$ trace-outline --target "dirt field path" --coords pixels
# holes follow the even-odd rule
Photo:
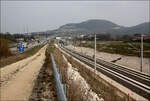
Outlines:
[[[36,54],[30,57],[20,61],[7,66],[1,69],[1,77],[0,84],[1,82],[0,93],[1,93],[0,97],[0,101],[13,101],[11,100],[18,101],[27,101],[29,97],[32,92],[33,87],[34,85],[34,81],[36,78],[38,73],[44,62],[45,56],[45,51],[47,46],[45,46],[39,50]]]
[[[121,57],[121,59],[115,62],[117,64],[128,67],[129,68],[130,68],[140,71],[141,63],[140,64],[141,59],[139,57],[131,56],[126,56],[118,54],[114,54],[103,52],[98,52],[97,50],[97,58],[103,59],[103,60],[111,62],[112,61],[117,59]],[[67,47],[67,48],[72,49],[75,51],[82,53],[86,55],[93,56],[94,50],[92,48],[80,47],[75,47],[71,45],[70,45],[68,46]],[[150,65],[150,59],[148,58],[144,58],[143,61],[143,72],[150,75],[150,67],[149,69]]]

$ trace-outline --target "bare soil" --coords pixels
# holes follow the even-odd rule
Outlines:
[[[139,57],[133,56],[127,56],[118,54],[114,54],[98,51],[97,50],[96,56],[97,54],[97,58],[110,62],[113,62],[119,65],[121,65],[129,68],[134,69],[138,71],[140,71],[141,65],[141,59]],[[80,47],[75,47],[71,45],[67,46],[67,48],[71,49],[80,53],[83,54],[91,56],[95,55],[94,54],[94,50],[92,48]],[[143,61],[143,67],[142,69],[144,73],[149,74],[150,74],[150,58],[144,58]]]
[[[34,84],[35,79],[36,79],[39,72],[44,62],[45,56],[45,51],[47,46],[45,46],[39,50],[36,54],[32,56],[17,62],[10,65],[8,65],[3,68],[1,68],[1,77],[0,84],[1,82],[0,89],[1,96],[0,99],[2,101],[9,101],[7,100],[13,101],[11,100],[20,101],[26,101],[28,100],[30,95],[31,95]]]
[[[52,68],[52,64],[50,56],[48,52],[46,52],[46,57],[45,62],[42,68],[41,69],[36,81],[35,80],[35,84],[31,95],[29,99],[29,101],[57,101],[56,86],[54,77]]]

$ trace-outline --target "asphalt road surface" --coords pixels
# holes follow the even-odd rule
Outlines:
[[[28,48],[24,48],[24,52],[25,51],[29,50],[39,45],[45,44],[46,42],[46,40],[42,40],[40,43],[36,42],[29,43]],[[15,47],[11,47],[10,49],[12,52],[13,53],[17,53],[18,51],[18,49],[16,45]]]

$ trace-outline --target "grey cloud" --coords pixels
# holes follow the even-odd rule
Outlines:
[[[90,19],[104,19],[109,20],[115,23],[126,26],[131,26],[144,22],[149,21],[149,1],[20,1],[22,2],[16,1],[2,1],[1,4],[1,31],[3,32],[20,33],[26,31],[27,31],[27,25],[29,31],[39,31],[52,30],[57,28],[61,25],[68,23],[74,23],[84,21]]]

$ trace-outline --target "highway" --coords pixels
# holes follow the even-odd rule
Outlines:
[[[39,44],[38,42],[30,43],[28,46],[28,48],[24,48],[24,51],[27,51],[35,47],[46,43],[46,40],[42,40]],[[11,53],[15,53],[14,54],[18,52],[17,46],[15,46],[9,49],[13,52]],[[16,43],[16,45],[17,45],[17,44]]]
[[[148,99],[150,99],[150,76],[141,72],[135,71],[128,68],[127,68],[120,66],[117,65],[100,59],[97,59],[97,71],[98,71],[109,77],[114,80],[126,87],[130,89],[134,92],[135,92],[140,95]],[[74,57],[85,63],[91,67],[94,68],[94,61],[92,57],[83,55],[76,52],[68,49],[64,47],[61,47],[61,49],[62,49],[69,54]]]

